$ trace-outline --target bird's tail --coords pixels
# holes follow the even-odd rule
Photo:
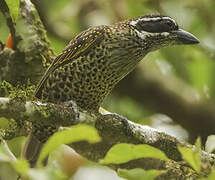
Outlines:
[[[22,156],[27,159],[30,164],[30,165],[32,168],[36,166],[36,163],[39,156],[39,154],[44,143],[42,142],[41,142],[33,136],[32,131],[28,136],[26,141],[22,152]]]

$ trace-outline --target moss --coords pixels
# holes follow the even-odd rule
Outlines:
[[[35,87],[33,84],[32,86],[29,80],[26,86],[25,84],[21,85],[13,86],[13,85],[6,81],[4,81],[0,83],[0,88],[1,94],[3,94],[5,96],[10,98],[11,99],[17,99],[15,98],[21,99],[26,101],[27,100],[32,100],[34,96]]]
[[[50,113],[51,109],[49,108],[51,107],[45,106],[45,109],[42,105],[42,107],[40,106],[36,106],[38,110],[39,113],[40,111],[40,116],[41,114],[43,118],[41,119],[43,120],[49,118],[51,114]]]

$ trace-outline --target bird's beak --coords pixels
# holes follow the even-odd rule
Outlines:
[[[195,36],[188,32],[181,29],[177,30],[172,32],[177,39],[177,42],[178,40],[180,44],[196,44],[200,42]]]

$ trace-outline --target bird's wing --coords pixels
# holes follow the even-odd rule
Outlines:
[[[61,54],[56,57],[46,71],[38,84],[35,94],[35,98],[36,97],[40,98],[42,88],[48,77],[53,71],[59,67],[71,62],[75,59],[76,59],[80,56],[85,54],[89,52],[90,49],[100,42],[101,42],[104,36],[104,31],[103,27],[95,27],[97,28],[92,28],[85,31],[80,34],[70,41],[69,45],[63,50]]]

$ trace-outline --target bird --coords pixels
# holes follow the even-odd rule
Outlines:
[[[74,101],[78,107],[91,113],[99,113],[99,108],[103,102],[105,97],[108,95],[118,82],[131,72],[144,57],[147,53],[169,46],[176,45],[197,44],[200,42],[195,36],[179,27],[175,20],[168,16],[157,14],[150,14],[128,19],[111,25],[102,25],[90,28],[82,32],[69,42],[69,43],[62,52],[52,62],[42,77],[35,92],[35,97],[45,102],[60,104],[71,101]],[[35,165],[40,150],[43,144],[47,139],[44,140],[44,136],[49,137],[53,132],[43,135],[43,132],[38,133],[38,126],[35,131],[31,131],[28,141],[24,149],[24,155],[29,161],[32,167]]]

